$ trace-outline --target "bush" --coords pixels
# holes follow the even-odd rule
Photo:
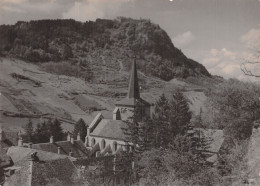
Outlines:
[[[90,80],[92,76],[92,73],[83,69],[77,65],[72,65],[71,63],[67,62],[53,63],[55,62],[48,62],[50,63],[46,63],[42,64],[42,67],[46,72],[55,74],[60,75],[64,75],[76,77],[82,78],[86,80]]]

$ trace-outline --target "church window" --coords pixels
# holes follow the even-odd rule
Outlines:
[[[103,150],[106,146],[106,142],[103,138],[101,145],[101,147]]]
[[[96,142],[94,137],[93,139],[92,137],[91,144],[93,146],[94,146]]]
[[[116,151],[117,149],[117,144],[116,140],[113,144],[113,150]]]

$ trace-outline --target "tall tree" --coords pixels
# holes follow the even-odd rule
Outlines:
[[[33,142],[33,137],[34,131],[32,122],[29,118],[28,122],[24,127],[25,133],[24,138],[26,139],[23,139],[27,142]]]
[[[161,147],[166,145],[167,146],[169,138],[168,137],[169,122],[170,108],[169,102],[167,98],[166,98],[164,94],[162,94],[157,102],[156,101],[155,108],[155,112],[154,112],[152,121],[150,127],[152,127],[153,135],[153,146],[156,147]]]
[[[133,143],[134,145],[134,149],[135,153],[140,153],[144,151],[147,148],[148,144],[148,139],[147,137],[149,132],[148,129],[147,124],[148,126],[148,118],[144,116],[144,108],[142,104],[138,101],[134,108],[132,116],[128,118],[127,122],[126,120],[127,128],[123,129],[125,133],[128,138],[128,141]]]
[[[202,165],[207,163],[207,159],[210,146],[211,141],[212,143],[212,138],[209,138],[211,137],[205,135],[205,131],[203,122],[201,116],[202,111],[201,109],[199,116],[197,116],[190,127],[188,135],[189,139],[190,139],[191,145],[190,149],[194,156],[194,161]]]
[[[37,127],[35,131],[35,136],[37,140],[36,142],[39,143],[44,143],[49,142],[50,136],[48,124],[47,125],[45,121],[42,123],[37,125]]]
[[[63,130],[61,126],[61,124],[58,119],[55,118],[51,123],[50,121],[49,130],[50,136],[53,136],[55,141],[60,141],[62,140],[64,135]]]
[[[87,126],[83,119],[81,117],[76,123],[74,126],[74,133],[76,136],[79,132],[81,140],[84,141],[85,141],[85,138],[87,134]]]
[[[169,130],[172,136],[171,138],[173,141],[174,137],[174,136],[179,135],[177,134],[183,135],[188,131],[190,124],[191,116],[192,118],[191,112],[189,109],[188,100],[180,90],[177,90],[173,92],[173,98],[170,103],[170,108],[171,112],[169,118],[170,116],[170,126]]]

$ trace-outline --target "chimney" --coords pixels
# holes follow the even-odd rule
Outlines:
[[[18,140],[18,147],[23,147],[23,140],[21,136]]]
[[[68,131],[67,140],[67,141],[71,141],[71,137],[69,132]]]
[[[50,143],[54,143],[54,139],[52,135],[50,138]]]
[[[60,147],[58,147],[58,152],[56,153],[60,154]]]
[[[81,140],[80,133],[78,133],[77,136],[77,140]]]
[[[71,140],[71,144],[74,144],[74,137],[72,135],[70,142]]]

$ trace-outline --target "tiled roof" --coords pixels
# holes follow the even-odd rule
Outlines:
[[[81,157],[88,156],[89,153],[86,148],[84,144],[81,140],[74,140],[74,144],[73,144],[69,141],[63,141],[51,143],[47,143],[33,144],[32,147],[34,149],[42,150],[44,151],[56,153],[58,152],[58,147],[60,147],[60,154],[67,155],[69,155],[70,152],[72,152],[72,156],[78,158],[76,157]]]
[[[76,179],[78,178],[77,170],[73,163],[67,158],[63,159],[59,159],[47,161],[37,161],[25,160],[16,165],[21,167],[21,169],[17,170],[14,175],[11,176],[6,182],[7,185],[17,186],[24,185],[22,186],[31,185],[38,185],[36,186],[43,185],[83,185],[83,183],[79,182],[78,183]]]
[[[124,121],[120,120],[102,119],[90,135],[92,136],[96,136],[101,137],[114,139],[126,141],[127,139],[127,137],[124,132],[124,131],[122,130],[127,128],[127,124]]]
[[[54,184],[61,185],[72,185],[74,181],[74,177],[77,177],[77,172],[76,168],[71,161],[67,158],[66,159],[50,160],[52,161],[42,162],[33,162],[32,171],[32,180],[31,185],[50,185]]]
[[[7,152],[7,155],[11,157],[14,163],[16,163],[25,160],[29,159],[32,153],[37,152],[37,155],[41,161],[46,161],[51,160],[62,159],[69,158],[67,157],[69,156],[65,155],[39,150],[22,147],[12,146],[14,147],[10,147]],[[68,157],[72,160],[74,160],[77,158],[70,157]]]
[[[20,163],[15,165],[15,166],[19,166],[21,168],[15,172],[15,174],[10,177],[6,179],[5,184],[6,185],[19,186],[23,185],[24,186],[29,186],[30,184],[30,162],[28,161],[21,161],[23,162],[18,162]]]

